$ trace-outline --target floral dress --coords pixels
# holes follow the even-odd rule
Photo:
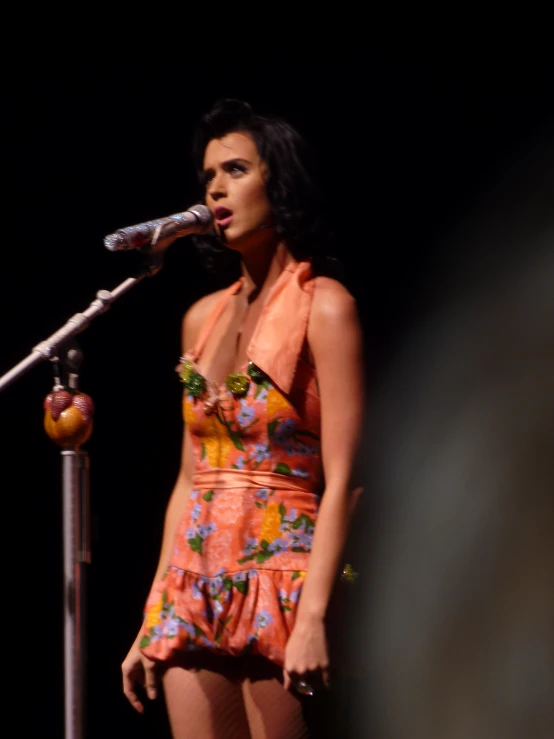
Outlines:
[[[184,384],[183,415],[192,438],[194,454],[193,488],[175,536],[169,566],[161,579],[154,584],[146,602],[141,643],[142,652],[152,660],[169,661],[176,651],[204,649],[227,655],[260,654],[282,666],[285,646],[292,629],[309,558],[322,487],[320,456],[320,405],[315,370],[301,357],[314,287],[309,264],[292,262],[281,274],[267,299],[247,351],[248,363],[219,386],[200,375],[196,364],[207,338],[231,294],[241,289],[242,279],[227,289],[203,328],[197,345],[181,359],[180,374]]]

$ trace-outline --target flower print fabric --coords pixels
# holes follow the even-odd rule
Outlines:
[[[292,263],[280,276],[262,312],[247,353],[254,373],[242,367],[247,390],[234,395],[225,383],[216,387],[206,379],[203,393],[183,393],[183,415],[192,438],[195,463],[192,492],[175,536],[169,566],[162,579],[155,583],[146,602],[141,644],[142,652],[152,660],[170,660],[176,651],[206,649],[229,655],[261,654],[282,666],[285,647],[292,628],[310,553],[321,490],[320,439],[320,406],[314,369],[300,357],[314,288],[308,263]],[[241,280],[230,287],[206,324],[196,347],[186,357],[194,363],[198,359],[206,338],[230,294],[241,289]]]

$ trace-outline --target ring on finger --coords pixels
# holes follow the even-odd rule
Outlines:
[[[314,696],[314,689],[306,680],[300,680],[295,683],[295,690],[302,695],[310,696]]]

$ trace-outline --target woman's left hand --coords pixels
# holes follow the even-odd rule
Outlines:
[[[328,651],[324,620],[319,618],[312,620],[298,620],[293,628],[285,649],[284,674],[284,687],[288,690],[292,688],[304,694],[330,688]]]

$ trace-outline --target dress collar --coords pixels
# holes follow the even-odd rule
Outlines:
[[[273,286],[263,308],[247,349],[247,357],[273,380],[272,381],[286,394],[290,392],[306,334],[313,295],[314,285],[311,264],[306,261],[300,262],[292,261],[285,267]]]

